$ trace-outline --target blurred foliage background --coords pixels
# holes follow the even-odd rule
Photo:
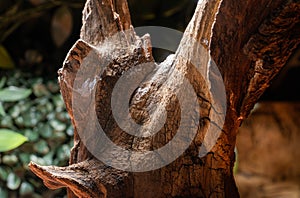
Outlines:
[[[52,80],[44,80],[43,77],[33,77],[31,73],[26,73],[18,71],[13,71],[10,75],[2,76],[2,89],[0,86],[0,92],[4,90],[6,94],[5,98],[10,100],[1,101],[3,110],[0,116],[0,129],[9,129],[18,132],[29,139],[25,143],[16,149],[1,153],[0,170],[0,198],[13,197],[59,197],[65,194],[64,190],[52,191],[47,190],[40,180],[30,172],[27,165],[31,161],[44,165],[57,165],[62,166],[66,165],[69,157],[69,151],[73,144],[72,138],[73,130],[67,113],[65,109],[63,101],[59,92],[59,87],[56,81]],[[20,100],[14,100],[16,94],[25,96]],[[18,92],[9,93],[7,90],[16,90],[17,87]]]
[[[81,0],[0,0],[0,129],[7,129],[15,131],[25,136],[28,140],[18,148],[7,152],[0,152],[0,198],[17,197],[65,197],[66,193],[65,189],[55,190],[49,190],[43,185],[41,180],[28,170],[28,161],[33,161],[43,165],[56,165],[63,166],[68,163],[69,151],[73,144],[72,139],[73,131],[60,94],[57,79],[57,71],[61,66],[68,51],[79,37],[81,22],[81,14],[85,1]],[[134,27],[149,25],[162,26],[176,29],[183,32],[192,15],[197,2],[192,0],[138,0],[128,0]],[[154,49],[154,54],[158,59],[164,52],[158,49]]]

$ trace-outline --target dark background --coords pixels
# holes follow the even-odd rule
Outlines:
[[[48,78],[56,78],[56,71],[60,68],[65,57],[69,49],[79,37],[81,22],[81,14],[84,4],[83,0],[50,1],[44,0],[21,0],[17,1],[5,0],[1,0],[0,5],[0,40],[15,62],[15,67],[24,71],[29,71],[34,74]],[[193,13],[197,1],[187,0],[153,0],[149,1],[145,0],[128,0],[134,27],[151,25],[168,27],[183,31],[188,23]],[[291,58],[290,62],[282,71],[278,77],[276,77],[271,86],[262,97],[263,100],[286,100],[299,101],[300,97],[300,85],[299,81],[300,67],[300,47]],[[61,46],[55,45],[51,33],[52,23],[57,10],[63,6],[67,7],[71,15],[72,30]],[[12,18],[10,14],[14,8],[16,10],[13,16],[17,16],[24,12],[32,10],[30,13],[20,18],[16,17],[16,19],[6,22],[5,18]],[[154,49],[154,54],[157,60],[161,61],[162,50]],[[17,26],[4,38],[2,34],[13,26]],[[46,4],[49,6],[38,11],[33,10],[43,6],[41,5]],[[35,56],[43,59],[39,62],[34,60]]]

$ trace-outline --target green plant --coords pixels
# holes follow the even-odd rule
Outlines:
[[[3,102],[15,102],[26,98],[32,93],[30,89],[20,88],[14,86],[10,86],[5,88],[1,88],[4,86],[6,79],[6,77],[3,77],[0,81],[0,115],[4,116],[6,114],[3,107]]]
[[[19,146],[28,140],[26,137],[16,132],[6,129],[0,129],[0,152],[3,152],[11,150],[18,147]]]
[[[58,165],[66,165],[68,161],[70,148],[74,145],[72,138],[73,132],[68,115],[65,109],[59,90],[58,83],[54,80],[45,80],[39,77],[35,77],[31,74],[13,70],[0,77],[0,97],[2,113],[0,113],[0,151],[1,149],[1,138],[3,137],[1,131],[14,131],[23,136],[27,141],[17,148],[0,153],[0,198],[17,197],[63,197],[66,191],[62,190],[51,192],[45,188],[41,181],[29,171],[27,166],[30,161],[45,165],[55,164]]]
[[[23,99],[27,98],[31,93],[31,89],[26,89],[14,87],[13,86],[2,89],[1,89],[4,85],[6,79],[4,76],[0,81],[0,115],[5,116],[6,114],[3,107],[2,102],[14,102]],[[11,150],[18,147],[19,146],[28,140],[27,138],[19,133],[16,132],[8,129],[0,129],[0,152],[3,152]]]

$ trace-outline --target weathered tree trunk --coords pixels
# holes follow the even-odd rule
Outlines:
[[[247,116],[257,100],[268,86],[270,81],[284,65],[290,55],[299,42],[300,2],[295,0],[288,1],[246,0],[242,1],[232,0],[207,0],[199,1],[193,17],[184,34],[178,49],[173,57],[157,66],[152,56],[149,36],[137,37],[132,27],[126,0],[88,0],[83,13],[83,25],[80,38],[70,51],[59,74],[61,90],[66,106],[74,127],[74,147],[71,152],[70,166],[66,167],[40,166],[34,163],[30,163],[31,170],[40,177],[49,188],[68,187],[68,198],[75,197],[239,197],[233,176],[234,152],[236,133],[241,123]],[[101,74],[93,88],[87,87],[94,91],[96,103],[94,108],[99,122],[106,134],[115,144],[132,152],[143,152],[160,148],[176,137],[176,131],[180,129],[186,132],[177,143],[179,147],[183,145],[192,137],[192,143],[175,161],[158,169],[146,171],[129,171],[133,168],[151,167],[144,158],[137,160],[135,165],[118,169],[114,168],[99,160],[94,153],[88,151],[86,142],[82,137],[86,134],[90,134],[89,130],[81,130],[86,123],[88,115],[83,111],[76,115],[72,99],[77,96],[75,80],[83,83],[88,81],[78,74],[87,64],[86,70],[95,65],[99,64],[94,75]],[[164,125],[158,133],[149,137],[138,137],[127,133],[120,128],[112,115],[111,100],[114,87],[125,71],[146,63],[155,69],[144,79],[140,80],[138,87],[132,95],[130,102],[130,115],[137,122],[149,129],[156,127],[165,109],[167,113]],[[196,98],[188,98],[184,107],[193,107],[195,101],[199,106],[191,111],[200,115],[198,120],[193,117],[184,117],[180,101],[180,94],[185,92],[186,79],[191,84],[196,94]],[[223,89],[214,83],[221,80],[210,62],[209,52],[220,71],[225,85],[227,110],[220,102],[216,91]],[[116,161],[135,156],[130,156],[114,153]],[[210,130],[220,131],[217,138],[208,136]],[[153,110],[154,120],[147,122],[149,109]],[[88,141],[94,146],[103,140],[96,138]],[[182,126],[181,120],[191,121]],[[211,149],[210,142],[217,140]],[[138,132],[146,135],[145,129]],[[220,121],[225,118],[224,126]],[[107,56],[110,61],[106,65]],[[199,63],[201,68],[196,67]],[[195,136],[191,135],[194,130]]]

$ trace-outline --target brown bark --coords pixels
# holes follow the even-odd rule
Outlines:
[[[228,0],[205,0],[198,4],[193,17],[186,30],[173,60],[156,66],[151,53],[151,46],[149,36],[137,37],[132,27],[127,2],[123,0],[88,0],[83,13],[83,26],[81,32],[81,38],[70,51],[59,74],[61,90],[66,106],[74,127],[74,147],[71,152],[70,166],[66,167],[40,166],[31,162],[30,169],[42,179],[47,187],[52,188],[68,187],[68,197],[208,197],[239,197],[233,176],[235,138],[241,122],[246,118],[256,101],[268,86],[270,81],[279,71],[299,42],[300,2],[277,0],[271,2],[266,0],[261,1],[251,0],[244,1]],[[171,91],[176,91],[176,87],[184,84],[184,79],[188,79],[196,93],[199,106],[195,111],[200,114],[199,126],[193,122],[183,128],[187,135],[193,129],[197,130],[195,137],[187,150],[172,163],[159,169],[139,173],[119,170],[106,165],[90,153],[78,133],[78,129],[86,123],[75,122],[72,104],[74,81],[80,68],[90,54],[96,54],[100,70],[104,69],[95,91],[97,119],[107,135],[114,143],[133,151],[142,151],[160,148],[171,140],[179,127],[181,109],[177,98],[163,87],[164,82],[168,81],[174,86]],[[154,127],[157,123],[147,122],[147,108],[154,109],[158,119],[163,109],[167,109],[167,118],[163,128],[152,137],[141,138],[130,135],[119,128],[112,115],[111,104],[111,97],[114,86],[124,72],[143,63],[153,64],[157,69],[138,85],[141,89],[148,90],[146,94],[138,89],[133,95],[130,104],[130,112],[135,121],[143,124],[148,127]],[[224,108],[213,101],[219,99],[211,93],[211,82],[219,81],[209,64],[209,57],[205,50],[209,50],[224,79],[227,101],[227,109],[224,126],[219,126],[218,122],[225,114]],[[216,144],[204,157],[198,157],[209,127],[222,129]],[[125,30],[129,33],[113,39],[113,43],[105,43],[105,39]],[[100,64],[108,56],[112,58],[107,67]],[[193,62],[201,63],[203,73],[198,71]],[[147,166],[142,159],[139,166]],[[178,144],[185,144],[184,140]],[[207,76],[200,75],[206,72]],[[118,155],[120,159],[125,156]],[[106,51],[101,50],[105,47]]]

